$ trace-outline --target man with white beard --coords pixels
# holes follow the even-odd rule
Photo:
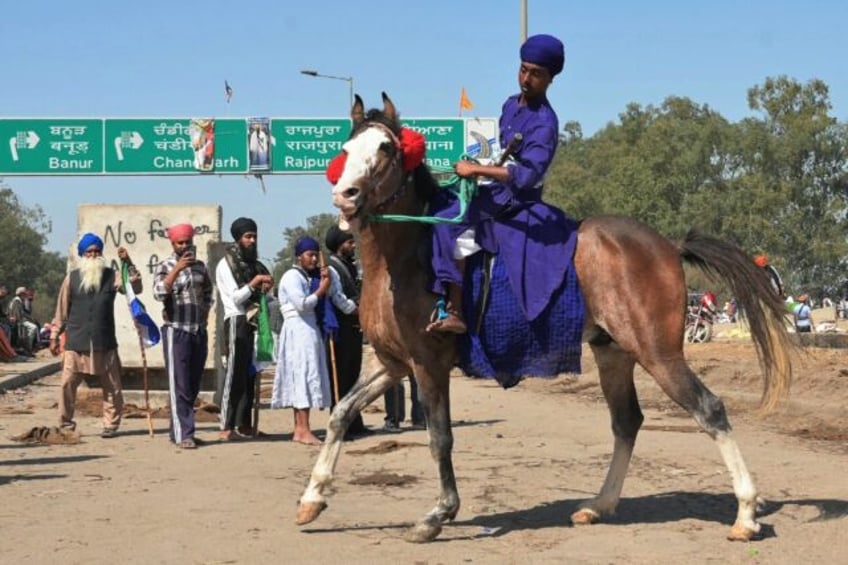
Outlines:
[[[59,402],[59,418],[61,427],[72,430],[77,427],[73,419],[77,389],[86,374],[98,376],[103,390],[103,429],[100,437],[108,438],[114,437],[120,424],[123,407],[123,399],[114,315],[114,302],[117,292],[124,292],[121,273],[106,266],[102,253],[104,244],[101,238],[92,233],[85,233],[78,243],[79,266],[66,275],[59,292],[56,311],[51,328],[50,351],[54,356],[59,354],[59,336],[65,332],[65,342]],[[129,280],[135,293],[142,292],[141,277],[131,261],[126,249],[122,247],[117,250],[121,262],[128,265]]]

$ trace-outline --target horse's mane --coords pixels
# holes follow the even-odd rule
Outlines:
[[[431,199],[441,188],[428,167],[424,162],[413,171],[413,177],[416,193],[419,197],[429,202]]]

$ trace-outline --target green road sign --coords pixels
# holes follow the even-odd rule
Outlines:
[[[103,122],[99,119],[78,119],[51,118],[47,119],[0,119],[0,174],[42,175],[53,174],[99,174],[103,172]]]
[[[424,135],[426,140],[426,162],[431,167],[449,168],[456,162],[465,151],[465,121],[461,118],[455,119],[416,119],[402,120],[403,126],[416,131]]]
[[[243,173],[247,171],[247,128],[245,119],[215,120],[198,120],[171,118],[154,119],[105,119],[105,172],[111,174],[195,174],[199,172],[228,173]],[[206,146],[211,140],[212,146],[207,152]]]
[[[342,150],[342,146],[350,135],[350,121],[346,119],[271,119],[271,132],[274,148],[272,159],[272,170],[276,173],[323,173],[331,160]],[[459,159],[465,150],[465,120],[459,119],[415,119],[403,120],[402,124],[425,135],[427,147],[427,163],[431,166],[448,167]]]
[[[272,149],[270,166],[250,168],[248,126],[252,122],[245,118],[202,120],[186,118],[120,119],[93,119],[63,118],[32,119],[0,118],[0,176],[29,175],[72,175],[113,174],[162,175],[210,173],[221,174],[244,174],[252,171],[261,174],[323,174],[329,163],[341,150],[350,133],[350,120],[329,118],[273,118],[269,119]],[[496,137],[496,120],[488,118],[414,118],[402,121],[404,126],[422,133],[426,139],[427,148],[426,161],[431,167],[448,168],[465,152],[486,157]]]
[[[351,123],[349,119],[275,119],[271,119],[272,153],[272,171],[276,173],[324,173],[331,159],[337,155],[350,134]]]

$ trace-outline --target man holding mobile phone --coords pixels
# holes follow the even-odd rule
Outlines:
[[[164,303],[162,332],[166,371],[169,379],[170,419],[170,440],[183,449],[192,449],[196,447],[194,405],[199,393],[202,376],[208,353],[207,321],[213,300],[212,296],[213,288],[211,278],[204,262],[197,259],[195,246],[193,242],[194,230],[192,224],[178,224],[168,228],[167,234],[171,242],[173,253],[158,264],[154,276],[153,292],[155,299]]]

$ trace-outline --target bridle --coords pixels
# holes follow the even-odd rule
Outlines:
[[[357,135],[369,128],[378,128],[387,134],[395,149],[394,156],[380,164],[369,176],[368,182],[371,187],[375,189],[383,185],[398,168],[401,172],[400,183],[396,188],[374,206],[375,210],[383,209],[397,201],[400,197],[404,195],[406,187],[408,183],[408,175],[403,172],[403,155],[400,140],[393,130],[388,126],[378,121],[372,121],[365,124],[356,131]]]

